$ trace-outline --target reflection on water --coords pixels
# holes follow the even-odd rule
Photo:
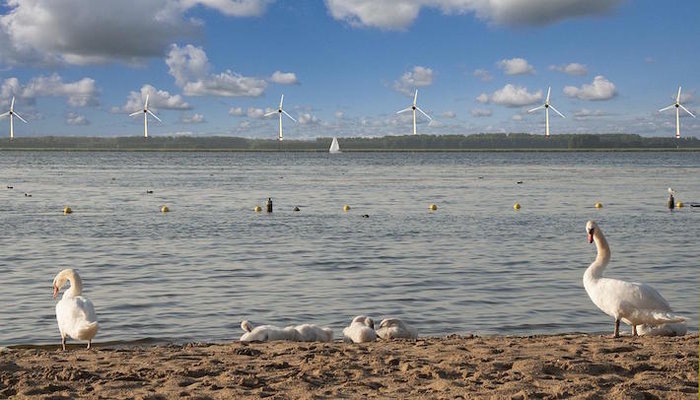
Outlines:
[[[595,247],[586,243],[585,220],[597,219],[614,252],[607,276],[647,282],[659,290],[679,314],[689,317],[690,328],[697,326],[699,209],[687,207],[670,213],[665,207],[668,186],[677,189],[677,200],[700,202],[700,153],[384,153],[335,155],[287,153],[86,153],[8,152],[0,157],[0,273],[4,288],[0,300],[0,345],[59,343],[51,287],[52,278],[61,268],[72,267],[80,271],[87,295],[94,301],[101,327],[97,342],[156,338],[160,340],[228,340],[240,337],[240,320],[282,325],[309,321],[331,326],[337,335],[354,315],[399,316],[415,324],[423,336],[455,333],[514,334],[611,331],[614,323],[591,303],[582,286],[582,273],[595,256]],[[270,215],[252,211],[272,196],[275,212]],[[64,217],[61,209],[69,204],[74,214]],[[172,210],[167,215],[159,212],[164,203]],[[435,213],[427,210],[430,203],[439,205]],[[523,208],[517,212],[511,207],[516,200]],[[592,206],[597,200],[605,205],[601,210]]]

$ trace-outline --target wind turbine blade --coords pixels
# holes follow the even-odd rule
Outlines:
[[[681,86],[679,86],[676,102],[677,103],[681,102],[680,101],[681,90]]]
[[[10,110],[11,111],[13,110],[15,101],[15,97],[13,95],[11,103]]]
[[[432,118],[421,109],[417,106],[416,105],[416,109],[420,112],[426,117],[430,120],[432,121]]]
[[[695,115],[691,113],[688,109],[686,109],[683,105],[679,104],[680,109],[681,108],[690,115],[694,118],[695,118]]]
[[[660,109],[659,112],[662,112],[672,108],[676,105],[674,104],[670,105],[670,106]]]
[[[286,112],[287,111],[282,110],[283,115],[284,114],[295,122],[297,122],[293,117]]]
[[[550,87],[549,85],[546,99],[546,103],[549,103],[551,89],[551,85]]]
[[[283,105],[284,94],[282,94],[281,97],[279,108],[281,109]]]
[[[558,111],[554,106],[550,104],[549,107],[550,108],[562,117],[565,118],[566,118],[563,114]]]
[[[13,115],[15,116],[25,123],[29,123],[21,117],[18,113],[14,112]]]
[[[142,113],[144,111],[138,110],[140,111],[137,111],[133,113],[129,114],[129,116],[134,116]]]
[[[413,108],[409,107],[407,108],[406,108],[396,112],[396,114],[399,114],[407,111],[411,111],[412,109]]]
[[[528,113],[530,113],[544,108],[544,105],[541,105],[541,106],[534,108],[530,110],[528,110]]]
[[[144,109],[146,109],[148,108],[149,95],[148,93],[145,100]]]
[[[8,112],[10,111],[6,112],[2,114],[0,114],[0,118],[7,116],[11,113]]]
[[[413,103],[413,105],[416,105],[417,101],[418,89],[416,89],[415,92]]]
[[[279,112],[277,111],[271,111],[273,112],[269,112],[263,115],[263,117],[267,117],[275,114]]]
[[[162,120],[154,114],[154,113],[149,110],[147,110],[147,113],[154,117],[156,119],[160,122],[162,122]]]

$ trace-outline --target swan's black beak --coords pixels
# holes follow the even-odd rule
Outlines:
[[[589,243],[593,243],[593,240],[594,228],[590,228],[588,232],[588,239]]]

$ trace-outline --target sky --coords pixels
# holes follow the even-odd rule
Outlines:
[[[645,136],[674,136],[675,111],[657,112],[674,102],[679,86],[683,86],[681,104],[700,118],[700,23],[700,2],[693,0],[662,2],[645,0],[119,0],[5,0],[0,7],[0,108],[7,110],[14,95],[15,109],[28,123],[15,122],[15,136],[143,136],[143,117],[128,115],[142,109],[147,93],[151,110],[163,121],[149,120],[149,136],[219,135],[275,139],[278,132],[277,115],[263,117],[277,108],[284,93],[283,109],[297,120],[284,119],[284,138],[311,139],[318,137],[366,137],[412,134],[411,113],[395,114],[412,104],[414,90],[418,89],[418,106],[434,119],[418,118],[418,133],[431,135],[506,132],[544,133],[544,112],[527,112],[543,103],[551,85],[550,103],[567,118],[550,113],[550,133],[633,133]],[[681,136],[700,136],[700,121],[682,113]],[[9,121],[0,119],[0,136],[9,135]]]

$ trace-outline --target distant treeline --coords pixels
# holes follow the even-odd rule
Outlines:
[[[430,135],[339,138],[341,150],[345,152],[358,151],[463,151],[486,150],[646,150],[694,149],[700,150],[700,140],[695,137],[677,139],[670,137],[644,137],[634,134],[563,134],[553,135],[548,138],[538,135],[520,133],[500,134],[487,134],[457,135]],[[251,139],[222,136],[201,136],[151,137],[147,139],[142,137],[79,137],[47,136],[43,137],[17,138],[12,141],[8,139],[0,139],[0,150],[49,150],[146,151],[297,151],[323,152],[328,151],[332,138],[320,138],[313,140],[286,140],[279,142],[273,139]]]

